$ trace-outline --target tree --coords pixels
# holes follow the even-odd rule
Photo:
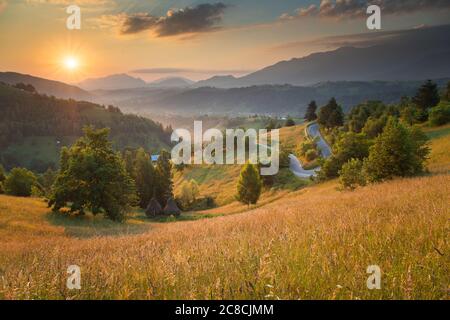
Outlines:
[[[438,126],[446,124],[450,122],[450,102],[445,101],[441,101],[439,105],[431,109],[429,115],[429,121],[432,126]]]
[[[134,180],[135,180],[136,189],[139,200],[139,205],[142,209],[146,208],[154,194],[155,189],[154,180],[154,168],[149,155],[143,150],[145,149],[139,148],[136,153],[135,167],[134,172],[135,176]]]
[[[237,186],[237,199],[241,202],[250,206],[250,204],[256,204],[260,196],[262,188],[262,181],[258,170],[256,166],[250,163],[244,165],[241,171]]]
[[[155,171],[156,180],[155,183],[155,196],[159,202],[164,207],[166,204],[168,199],[173,197],[172,164],[170,160],[170,153],[165,150],[162,150],[160,155],[158,158]]]
[[[328,129],[338,127],[343,125],[344,121],[344,114],[341,107],[336,102],[335,98],[331,98],[328,104],[323,107],[319,110],[318,119],[318,123]]]
[[[364,186],[366,182],[363,172],[363,162],[359,159],[355,159],[353,158],[344,164],[339,172],[339,179],[340,183],[343,187],[347,189],[354,190],[358,186]]]
[[[450,80],[447,84],[447,86],[443,94],[442,100],[445,101],[450,102]]]
[[[317,106],[316,102],[314,100],[310,102],[305,113],[304,119],[307,121],[313,121],[317,119],[317,113],[316,115]]]
[[[395,118],[390,118],[382,134],[377,137],[374,144],[370,149],[368,158],[364,162],[364,168],[369,182],[376,182],[381,181],[395,177],[402,177],[415,175],[421,173],[424,169],[424,163],[429,153],[425,135],[418,128],[407,128]]]
[[[6,175],[3,167],[0,163],[0,194],[3,194],[4,193],[4,189],[3,184],[6,178]]]
[[[6,194],[16,196],[25,197],[29,197],[32,191],[32,187],[37,184],[37,179],[35,175],[30,171],[24,168],[15,168],[11,170],[11,171],[4,181],[3,183],[4,189]]]
[[[285,126],[286,127],[290,127],[295,126],[296,123],[295,122],[291,117],[289,117],[286,119]]]
[[[179,196],[179,200],[181,204],[184,209],[188,209],[191,204],[195,203],[196,200],[199,194],[199,188],[197,183],[195,180],[191,179],[190,181],[184,181],[181,186],[181,191]]]
[[[64,207],[69,207],[70,212],[84,214],[86,210],[90,210],[94,215],[103,213],[112,220],[120,221],[124,219],[126,210],[135,203],[135,187],[133,181],[126,171],[124,163],[119,154],[113,151],[111,144],[108,140],[109,129],[103,129],[95,130],[89,126],[84,129],[85,136],[81,138],[69,149],[63,150],[61,156],[61,164],[48,205],[57,211]]]
[[[427,120],[427,113],[428,109],[435,107],[439,103],[440,99],[438,89],[436,84],[430,80],[429,80],[419,88],[413,100],[414,104],[421,109],[422,113],[420,120],[424,121]]]

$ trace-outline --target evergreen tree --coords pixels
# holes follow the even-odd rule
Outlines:
[[[3,167],[0,163],[0,194],[3,194],[4,192],[4,190],[3,183],[6,178],[6,175]]]
[[[411,176],[422,172],[424,168],[424,163],[427,157],[429,150],[426,144],[426,137],[417,129],[408,129],[395,118],[390,118],[382,134],[377,137],[374,144],[370,149],[369,156],[364,162],[364,168],[369,182],[375,182],[393,178],[397,176],[400,177]]]
[[[134,183],[126,171],[124,163],[119,154],[113,151],[111,144],[108,140],[109,129],[94,130],[91,126],[84,129],[85,136],[79,139],[70,149],[62,150],[61,159],[61,168],[52,189],[49,205],[54,210],[58,210],[64,207],[69,207],[71,212],[82,214],[88,209],[95,215],[104,212],[110,219],[119,221],[123,220],[126,210],[135,202]]]
[[[336,102],[335,98],[331,98],[328,104],[323,107],[319,110],[318,119],[318,123],[328,129],[338,127],[343,125],[344,121],[344,114],[341,107]]]
[[[313,121],[317,119],[317,115],[316,113],[317,109],[317,105],[315,101],[314,100],[310,102],[307,108],[304,118],[307,121]]]
[[[4,169],[2,165],[0,163],[0,183],[4,182],[4,181],[6,178],[6,174]]]
[[[170,160],[170,153],[163,149],[157,161],[155,172],[156,177],[155,190],[155,195],[160,204],[164,207],[166,204],[168,199],[173,197],[173,181],[172,168],[172,164]]]
[[[429,80],[419,88],[413,100],[414,104],[421,109],[422,113],[420,120],[425,121],[428,117],[427,113],[428,109],[435,107],[439,103],[440,99],[438,89],[436,84],[430,80]]]
[[[250,204],[256,204],[260,196],[262,189],[262,182],[257,166],[250,163],[244,165],[241,171],[239,180],[237,186],[237,199],[241,202],[250,206]]]
[[[154,184],[154,168],[149,155],[141,148],[136,151],[135,170],[134,168],[136,189],[139,200],[139,206],[144,209],[149,203],[153,195],[155,187]]]

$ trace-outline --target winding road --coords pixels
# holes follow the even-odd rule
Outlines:
[[[327,158],[331,156],[332,152],[330,147],[323,138],[321,134],[320,135],[319,124],[314,123],[306,127],[307,134],[311,139],[315,139],[317,145],[321,153],[323,158]],[[317,171],[319,171],[320,167],[313,170],[307,170],[303,168],[300,160],[293,154],[289,154],[290,164],[290,169],[292,173],[296,176],[300,178],[308,178],[312,176],[314,177],[317,176]]]

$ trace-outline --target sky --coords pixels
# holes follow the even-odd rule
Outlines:
[[[375,33],[381,37],[399,30],[425,27],[450,23],[450,1],[446,0],[273,0],[221,0],[217,1],[197,0],[0,0],[0,71],[14,71],[71,83],[76,83],[85,79],[120,73],[124,73],[150,81],[164,77],[181,76],[196,80],[205,79],[215,75],[228,75],[241,76],[280,61],[304,56],[315,52],[332,50],[343,45],[370,45]],[[366,26],[366,9],[369,4],[377,4],[381,9],[382,30],[368,30]],[[81,8],[81,30],[68,30],[66,26],[67,15],[66,8],[73,3]]]

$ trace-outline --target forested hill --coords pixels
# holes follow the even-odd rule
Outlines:
[[[93,103],[59,99],[18,89],[0,82],[0,162],[8,169],[17,166],[23,166],[38,171],[44,171],[49,167],[56,167],[58,162],[60,148],[65,145],[69,145],[82,135],[83,126],[91,125],[97,128],[107,127],[111,129],[111,138],[116,149],[121,150],[129,147],[133,148],[141,146],[151,152],[156,152],[163,147],[167,147],[170,137],[161,124],[135,115],[124,115],[117,107],[104,107]]]

